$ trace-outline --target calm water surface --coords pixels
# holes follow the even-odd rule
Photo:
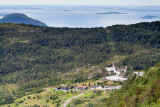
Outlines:
[[[1,5],[0,8],[0,18],[7,14],[12,13],[23,13],[35,19],[37,19],[45,23],[49,26],[56,27],[104,27],[113,25],[118,24],[132,24],[140,22],[147,22],[160,20],[160,18],[152,19],[143,19],[144,16],[149,15],[153,16],[160,17],[160,6],[49,6],[35,5],[37,6],[31,5],[26,6],[14,5]],[[119,12],[119,14],[110,14],[113,12]],[[105,13],[103,14],[96,14],[98,13]],[[107,13],[109,14],[104,14]]]

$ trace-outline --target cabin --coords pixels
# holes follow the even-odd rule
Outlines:
[[[69,86],[67,85],[61,85],[60,84],[59,89],[67,91],[69,90]]]
[[[89,88],[85,86],[84,86],[78,86],[78,89],[83,90],[85,90]]]

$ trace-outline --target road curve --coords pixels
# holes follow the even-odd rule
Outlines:
[[[83,95],[89,91],[93,90],[93,88],[92,88],[87,91],[78,95],[71,98],[70,98],[66,101],[65,102],[63,105],[63,107],[66,107],[69,103],[71,101],[74,99],[79,97]]]

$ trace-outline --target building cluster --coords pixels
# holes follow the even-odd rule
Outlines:
[[[93,88],[98,90],[102,90],[106,91],[113,90],[121,89],[122,86],[103,86],[105,87],[94,86]]]
[[[127,78],[121,76],[115,75],[114,76],[110,76],[102,78],[101,81],[121,81],[122,82],[127,81]]]
[[[123,74],[127,72],[127,66],[120,68],[116,68],[116,67],[113,63],[112,67],[107,67],[105,68],[108,73],[110,74],[115,73],[117,75]]]
[[[111,74],[115,74],[112,76],[108,76],[100,80],[103,81],[121,81],[122,82],[127,81],[127,78],[124,77],[120,74],[123,74],[127,72],[127,66],[119,68],[115,68],[117,67],[113,64],[112,63],[112,67],[107,67],[105,68],[107,72],[111,75]]]
[[[86,86],[80,86],[76,85],[74,86],[64,85],[60,85],[60,86],[53,89],[56,91],[61,90],[66,91],[70,91],[72,89],[85,90],[89,88]]]

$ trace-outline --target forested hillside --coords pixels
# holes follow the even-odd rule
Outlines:
[[[62,76],[64,73],[71,72],[80,67],[99,65],[112,58],[118,55],[121,56],[125,56],[125,59],[118,63],[120,65],[127,65],[129,69],[130,73],[126,74],[128,75],[134,70],[140,70],[145,69],[156,64],[160,59],[160,51],[159,47],[160,39],[160,22],[154,22],[150,23],[142,23],[131,25],[117,25],[105,28],[51,28],[20,24],[0,24],[0,85],[9,84],[14,84],[16,88],[9,93],[4,90],[0,90],[0,94],[5,94],[0,100],[1,104],[6,103],[11,103],[7,101],[14,101],[12,100],[7,100],[8,98],[13,99],[25,95],[25,90],[29,91],[30,88],[40,87],[54,85],[66,82]],[[83,76],[79,75],[74,77],[73,82],[82,81],[88,79]]]
[[[107,107],[126,107],[124,106],[131,107],[159,107],[160,105],[160,62],[153,67],[145,71],[145,75],[141,77],[134,75],[133,76],[123,87],[120,91],[116,91],[110,95],[110,99],[109,97],[106,102]]]

